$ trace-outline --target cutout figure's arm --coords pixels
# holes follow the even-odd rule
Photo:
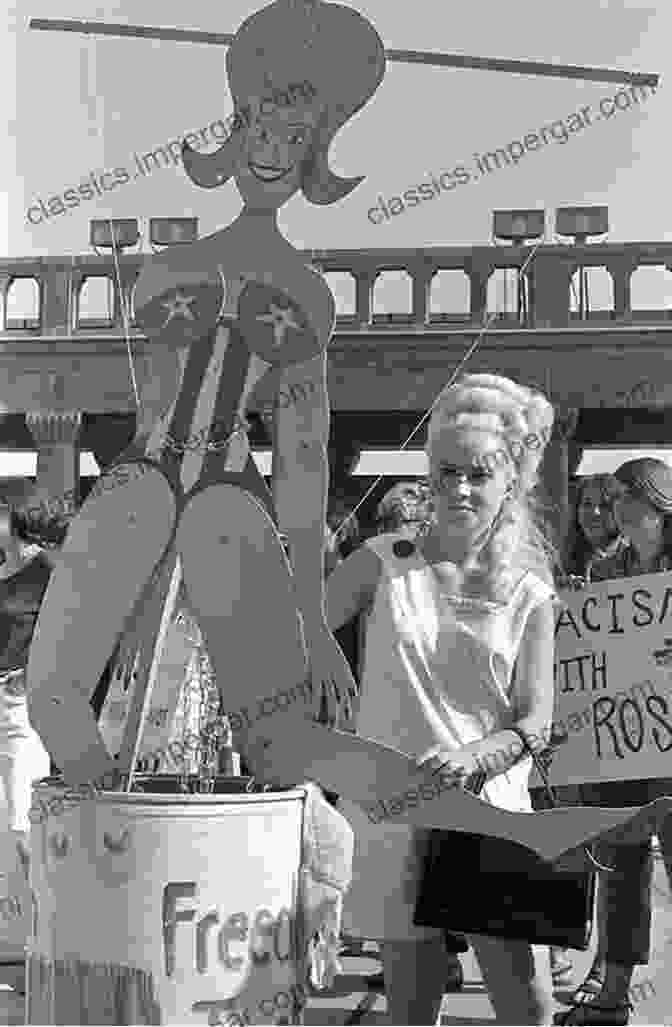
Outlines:
[[[332,724],[338,723],[342,714],[346,722],[352,715],[351,701],[357,690],[350,668],[327,623],[325,604],[324,567],[326,503],[328,484],[328,466],[327,447],[329,428],[329,413],[326,383],[326,355],[322,353],[311,361],[291,367],[283,377],[280,400],[277,406],[273,474],[273,494],[280,527],[288,539],[297,604],[301,614],[309,659],[314,701],[314,714]]]
[[[327,628],[324,594],[324,558],[326,505],[328,486],[328,460],[329,410],[326,383],[326,355],[322,353],[305,364],[291,366],[283,375],[276,415],[275,445],[273,465],[273,497],[281,531],[286,534],[289,543],[297,600],[308,639]]]
[[[346,660],[327,624],[324,585],[325,530],[328,484],[329,406],[326,375],[326,349],[335,318],[334,298],[322,280],[316,280],[311,296],[308,314],[286,295],[267,286],[252,285],[245,290],[239,305],[241,327],[250,349],[280,369],[279,390],[274,419],[273,497],[280,529],[287,537],[291,559],[297,605],[301,614],[310,663],[316,714],[325,712],[322,700],[326,701],[326,717],[336,723],[340,710],[348,716],[351,696],[356,694],[356,687]]]

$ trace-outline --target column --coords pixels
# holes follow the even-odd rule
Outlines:
[[[79,480],[79,450],[78,441],[81,425],[81,412],[67,412],[42,411],[26,413],[26,423],[35,441],[38,451],[35,497],[45,500],[69,496],[76,502]]]
[[[576,258],[557,254],[549,248],[542,248],[537,252],[531,265],[530,274],[533,280],[534,299],[533,318],[533,327],[542,328],[569,326],[570,320],[570,293],[572,276],[576,268]]]
[[[578,409],[568,408],[563,409],[556,407],[553,435],[545,451],[540,471],[544,489],[550,503],[549,519],[554,533],[554,540],[559,552],[564,556],[566,543],[571,520],[571,508],[569,492],[570,456],[572,464],[576,464],[576,458],[571,441],[576,429],[579,413]]]

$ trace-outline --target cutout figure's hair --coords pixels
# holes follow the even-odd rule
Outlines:
[[[298,100],[310,106],[313,101],[323,109],[314,131],[313,143],[302,169],[302,192],[314,204],[330,204],[347,196],[364,178],[341,179],[329,170],[328,151],[335,134],[372,97],[382,80],[385,70],[385,47],[373,26],[353,8],[320,0],[276,0],[245,20],[238,30],[226,54],[227,74],[235,104],[236,124],[242,124],[249,99],[291,93],[291,99],[297,100],[297,82],[302,84]],[[230,180],[241,144],[241,132],[235,126],[232,135],[213,154],[200,154],[184,142],[182,151],[185,170],[194,183],[205,188],[214,188]]]

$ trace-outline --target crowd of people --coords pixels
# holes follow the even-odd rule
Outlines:
[[[480,795],[500,809],[521,812],[536,808],[529,787],[531,759],[514,754],[504,766],[500,753],[522,731],[534,749],[552,722],[554,608],[560,588],[580,589],[610,578],[664,572],[672,569],[672,469],[659,460],[645,458],[627,461],[613,474],[581,479],[566,553],[555,548],[539,511],[539,467],[544,449],[515,445],[524,436],[550,437],[555,412],[544,396],[502,377],[472,374],[447,390],[431,414],[428,436],[429,478],[397,483],[378,504],[374,527],[366,532],[345,499],[334,499],[329,509],[325,549],[327,616],[358,683],[352,730],[412,754],[426,772],[448,775],[456,786],[467,787],[490,754],[499,753]],[[599,876],[595,915],[598,946],[590,972],[572,994],[567,1011],[553,1017],[553,990],[574,985],[572,957],[569,950],[480,935],[415,924],[401,890],[407,889],[409,860],[419,867],[426,836],[400,823],[381,826],[377,843],[356,854],[352,895],[354,933],[346,942],[354,952],[365,938],[377,943],[383,971],[369,979],[370,987],[385,987],[391,1023],[434,1024],[443,993],[463,987],[459,954],[473,947],[499,1024],[628,1024],[631,1008],[628,998],[633,969],[650,960],[652,845],[597,845],[595,856],[615,872]],[[28,722],[24,685],[28,648],[60,538],[58,526],[35,524],[5,503],[0,510],[0,769],[18,848],[27,852],[31,784],[49,772],[49,758]],[[642,805],[672,792],[672,778],[566,786],[556,791],[564,804],[626,807]],[[396,852],[400,890],[387,895],[377,938],[356,930],[357,893],[373,875],[383,850]],[[672,822],[661,829],[659,842],[668,875],[672,881]],[[102,680],[92,702],[99,713],[108,682]],[[490,459],[504,443],[511,460]],[[446,875],[450,875],[450,851],[445,852]]]

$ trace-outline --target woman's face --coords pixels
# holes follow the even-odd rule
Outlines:
[[[597,483],[587,483],[582,490],[577,511],[578,521],[581,529],[589,542],[594,546],[601,546],[607,543],[619,532],[614,516],[614,500],[607,497]]]
[[[654,541],[660,538],[664,519],[662,513],[655,508],[642,493],[625,486],[623,493],[616,501],[614,511],[616,521],[622,533],[633,540]]]
[[[488,529],[501,507],[514,476],[514,467],[511,461],[502,462],[497,456],[503,452],[502,439],[492,434],[467,430],[459,430],[454,432],[447,431],[438,438],[432,450],[430,472],[435,493],[434,504],[435,515],[440,528],[472,536]]]
[[[318,109],[299,96],[286,93],[291,103],[279,103],[268,95],[250,98],[246,109],[249,113],[249,125],[239,130],[242,136],[239,156],[236,162],[235,175],[237,185],[247,207],[260,210],[278,210],[301,186],[302,164],[309,150],[313,132],[319,115]]]

